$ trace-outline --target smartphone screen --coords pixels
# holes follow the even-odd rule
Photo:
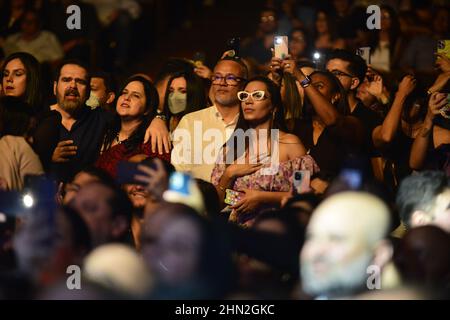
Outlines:
[[[362,175],[360,171],[355,169],[343,169],[340,174],[340,177],[350,188],[355,190],[360,188],[362,184]]]
[[[236,191],[231,189],[226,189],[226,195],[224,201],[225,204],[232,205],[232,206],[236,204],[240,201],[241,197],[243,194],[243,192]]]
[[[169,186],[168,190],[180,193],[184,195],[190,195],[190,187],[191,179],[192,179],[190,175],[180,172],[174,172],[170,177],[169,182]]]
[[[286,36],[275,36],[274,43],[275,58],[276,57],[282,59],[284,59],[288,54],[288,37]]]

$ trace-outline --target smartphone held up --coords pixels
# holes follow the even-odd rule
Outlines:
[[[289,54],[288,49],[288,37],[286,36],[275,36],[274,41],[274,53],[275,57],[281,59],[285,59],[288,55]]]
[[[438,54],[442,54],[446,56],[448,58],[450,58],[450,40],[439,40],[437,44],[437,52]]]

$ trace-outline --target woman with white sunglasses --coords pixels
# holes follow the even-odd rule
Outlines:
[[[314,160],[308,155],[302,143],[297,136],[286,133],[283,115],[283,110],[279,88],[276,84],[266,77],[256,77],[249,81],[243,91],[238,92],[238,97],[241,102],[240,116],[234,132],[224,146],[213,171],[211,180],[216,187],[220,199],[224,200],[228,192],[228,201],[231,195],[235,195],[234,201],[231,206],[230,220],[247,226],[251,225],[258,213],[267,208],[279,207],[282,198],[289,195],[293,188],[293,177],[296,172],[302,170],[301,174],[304,179],[304,192],[309,191],[309,177],[319,170]]]

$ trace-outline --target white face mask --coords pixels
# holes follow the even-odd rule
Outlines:
[[[168,101],[169,109],[172,114],[177,114],[182,112],[185,111],[187,103],[187,95],[186,93],[176,92],[172,92],[169,94]]]
[[[89,99],[86,101],[86,105],[90,107],[92,109],[94,109],[100,106],[100,103],[99,99],[95,94],[91,92],[90,95]]]

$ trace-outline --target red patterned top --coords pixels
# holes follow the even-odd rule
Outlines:
[[[124,144],[118,144],[110,148],[102,153],[97,160],[95,165],[100,168],[106,171],[115,179],[117,175],[117,166],[120,161],[125,161],[136,155],[140,154],[144,154],[150,157],[150,158],[157,157],[165,161],[170,162],[170,153],[164,153],[160,155],[158,152],[151,152],[151,144],[150,142],[142,144],[136,149],[131,151],[127,151]]]

